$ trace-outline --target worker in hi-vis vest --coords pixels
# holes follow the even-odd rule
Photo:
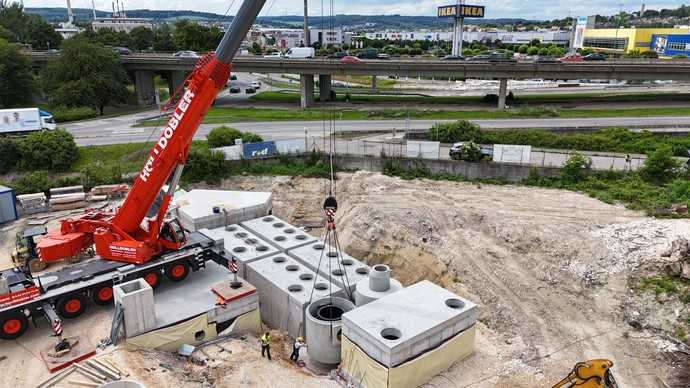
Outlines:
[[[269,362],[271,359],[270,346],[270,342],[271,338],[269,332],[266,332],[265,334],[260,337],[261,349],[262,357],[264,357],[267,355]]]

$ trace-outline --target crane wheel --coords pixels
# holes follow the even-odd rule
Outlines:
[[[173,264],[167,267],[165,272],[168,279],[174,282],[179,282],[185,279],[189,273],[189,265],[183,262],[179,263]]]
[[[17,312],[1,316],[0,318],[0,338],[4,340],[12,340],[16,339],[20,337],[25,333],[28,328],[28,319],[22,314],[18,312]]]
[[[75,318],[81,315],[86,309],[88,303],[86,297],[82,294],[73,294],[63,298],[58,301],[57,306],[57,310],[59,314],[63,317],[68,319]]]
[[[162,281],[162,277],[160,272],[158,271],[152,271],[145,273],[142,277],[151,287],[152,289],[156,289],[160,285]]]
[[[93,289],[92,298],[95,304],[102,306],[108,305],[113,303],[113,290],[111,286],[103,285],[105,286],[100,286]]]
[[[47,263],[38,258],[34,258],[29,261],[29,267],[31,272],[33,273],[42,271],[47,267]]]

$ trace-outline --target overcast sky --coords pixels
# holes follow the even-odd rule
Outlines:
[[[551,19],[572,16],[597,14],[610,15],[618,12],[621,5],[626,12],[639,11],[643,2],[648,9],[675,8],[681,5],[680,1],[651,0],[651,2],[622,0],[506,0],[480,1],[466,0],[468,4],[486,5],[486,18],[504,18],[513,17],[531,19]],[[455,0],[444,1],[418,0],[334,0],[333,5],[335,14],[392,14],[434,16],[439,5],[453,4]],[[225,15],[227,7],[232,4],[229,14],[233,14],[242,0],[209,0],[201,1],[179,0],[124,0],[126,9],[192,10],[213,12]],[[261,15],[297,15],[302,13],[303,0],[268,0]],[[24,0],[25,7],[65,6],[67,0]],[[330,15],[330,1],[323,1],[324,8],[322,12],[322,1],[310,1],[309,12],[313,15]],[[97,10],[111,10],[111,0],[94,0]],[[72,0],[72,6],[76,8],[91,8],[91,0]]]

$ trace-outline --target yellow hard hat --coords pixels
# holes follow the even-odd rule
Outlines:
[[[300,336],[301,337],[297,337],[297,339],[298,341],[303,342],[304,340],[304,338]]]

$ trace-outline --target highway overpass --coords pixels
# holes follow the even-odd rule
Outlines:
[[[261,58],[256,56],[238,56],[233,63],[234,71],[241,72],[287,74],[300,74],[301,106],[306,107],[313,105],[314,87],[314,76],[319,75],[320,95],[325,100],[330,94],[330,80],[332,75],[410,76],[417,77],[499,79],[499,108],[504,106],[508,79],[545,79],[568,80],[591,79],[622,80],[667,80],[690,81],[690,60],[630,60],[552,63],[532,62],[492,62],[446,61],[425,59],[383,60],[366,60],[358,64],[342,64],[339,60],[320,58],[303,60],[289,59],[282,60]],[[135,83],[141,100],[153,91],[153,75],[164,74],[171,84],[171,89],[175,89],[184,79],[185,74],[192,70],[197,60],[193,58],[180,58],[160,53],[121,55],[121,62],[128,71],[134,74]],[[36,67],[44,66],[52,54],[41,52],[27,52]]]

